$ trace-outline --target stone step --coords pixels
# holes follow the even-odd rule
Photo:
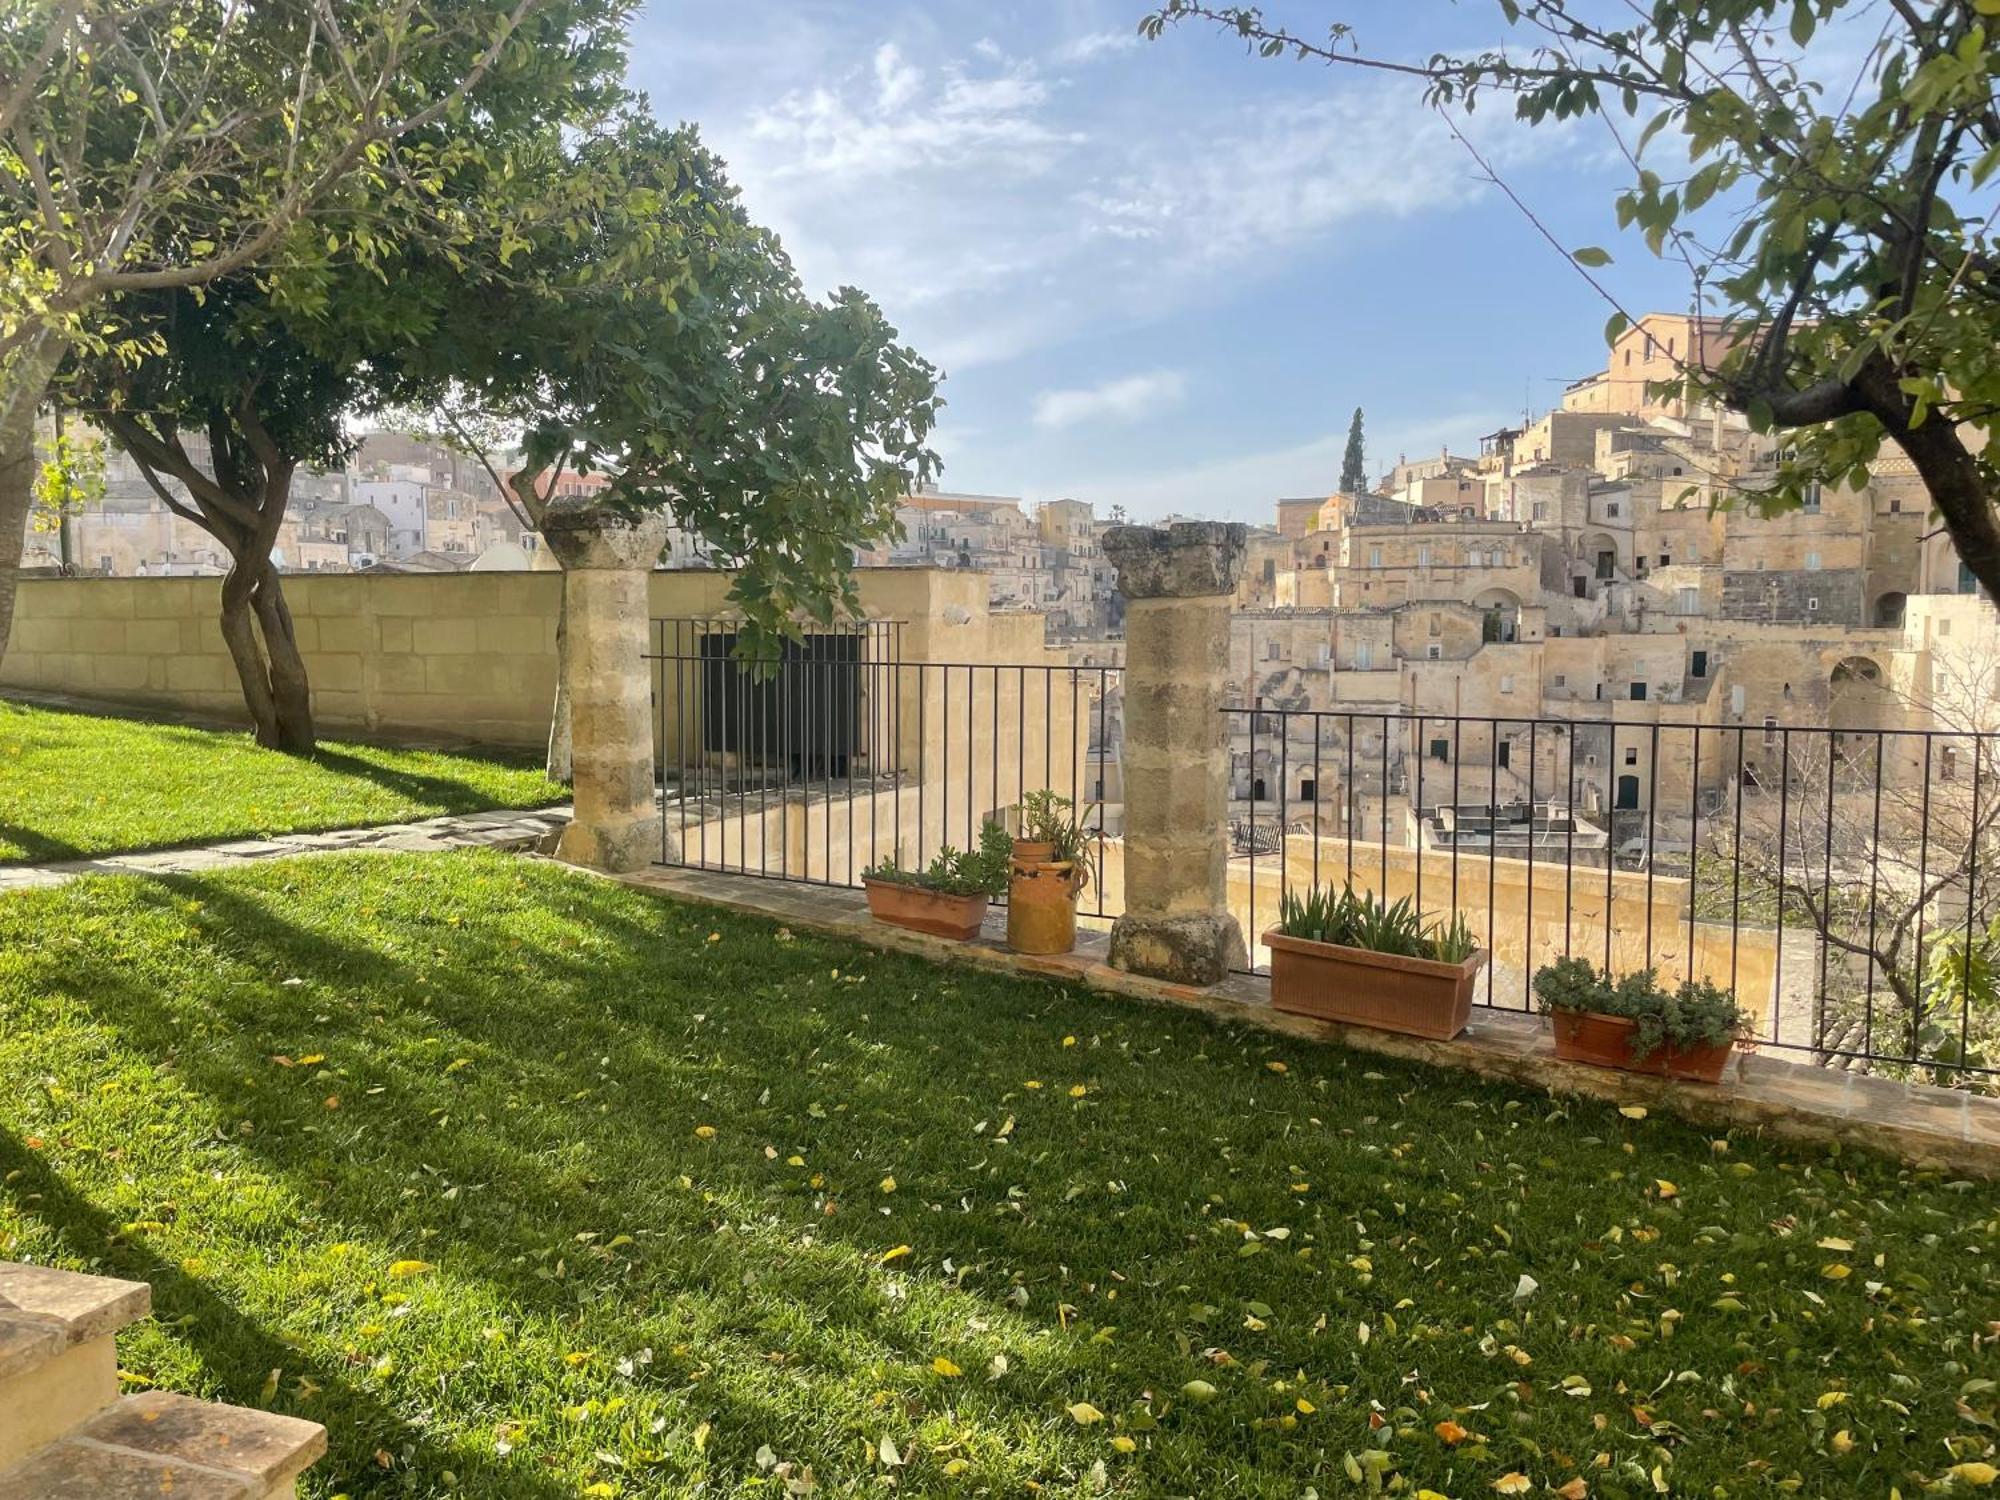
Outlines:
[[[67,1436],[47,1446],[22,1463],[0,1473],[0,1500],[155,1500],[167,1494],[178,1500],[281,1500],[294,1495],[296,1478],[326,1450],[326,1431],[320,1424],[250,1409],[206,1402],[155,1390],[122,1399]]]
[[[148,1314],[151,1290],[146,1284],[78,1274],[41,1266],[0,1262],[0,1470],[73,1430],[118,1399],[115,1333]]]

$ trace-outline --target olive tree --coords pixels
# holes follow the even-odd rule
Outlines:
[[[313,217],[333,206],[424,183],[464,140],[469,97],[498,80],[546,84],[555,63],[591,65],[618,38],[623,10],[609,3],[581,30],[546,0],[479,0],[446,6],[406,0],[15,0],[0,27],[0,655],[5,652],[35,471],[35,420],[58,368],[73,351],[135,360],[149,352],[103,313],[118,296],[194,288],[275,260],[325,255],[340,245]]]
[[[566,152],[543,205],[513,223],[513,252],[480,277],[447,277],[437,336],[405,348],[399,400],[434,413],[434,431],[485,461],[493,482],[532,526],[563,472],[592,470],[610,475],[608,502],[633,509],[666,508],[716,566],[733,570],[730,600],[743,616],[742,651],[760,657],[802,617],[822,621],[859,609],[850,568],[855,550],[894,531],[897,501],[937,469],[926,443],[939,407],[936,371],[901,342],[875,302],[849,287],[822,301],[808,296],[774,235],[750,221],[722,165],[689,126],[668,130],[638,116]],[[552,718],[550,774],[566,780],[568,711],[559,691]],[[500,462],[498,435],[518,436],[520,464]]]

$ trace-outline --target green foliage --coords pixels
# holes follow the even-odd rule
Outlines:
[[[0,897],[0,1233],[6,1257],[149,1282],[155,1315],[119,1336],[120,1365],[140,1382],[323,1422],[331,1447],[301,1485],[316,1500],[730,1496],[839,1495],[1064,1497],[1152,1496],[1365,1499],[1341,1474],[1348,1455],[1390,1495],[1490,1500],[1516,1471],[1534,1494],[1656,1500],[1655,1469],[1674,1497],[1990,1496],[1946,1472],[1995,1458],[1989,1324],[2000,1315],[1991,1255],[2000,1187],[1881,1162],[1857,1135],[1839,1153],[1525,1088],[962,965],[946,966],[493,853],[295,860],[175,882],[107,878]]]
[[[1371,892],[1313,886],[1302,894],[1289,887],[1281,892],[1279,921],[1276,930],[1285,936],[1388,954],[1460,964],[1479,950],[1463,911],[1446,924],[1422,919],[1407,896],[1387,905]]]
[[[1370,487],[1367,476],[1363,432],[1363,410],[1357,406],[1352,416],[1346,442],[1338,488],[1344,493],[1355,495],[1367,493]]]
[[[62,860],[168,846],[414,820],[442,814],[552,805],[568,794],[521,757],[326,742],[310,759],[259,749],[248,735],[0,702],[0,862]]]
[[[1630,1049],[1636,1058],[1646,1057],[1665,1045],[1679,1050],[1703,1044],[1721,1045],[1749,1032],[1752,1017],[1738,1004],[1732,992],[1704,980],[1689,980],[1671,990],[1660,985],[1655,969],[1638,970],[1615,980],[1585,959],[1570,956],[1543,966],[1534,977],[1533,988],[1541,1013],[1597,1013],[1637,1022]]]
[[[60,432],[46,446],[35,478],[32,522],[37,531],[57,531],[64,519],[81,513],[89,505],[102,499],[105,492],[104,444],[94,436]]]
[[[928,440],[940,406],[936,371],[901,342],[875,302],[851,287],[823,301],[809,297],[775,236],[750,220],[722,164],[690,126],[669,130],[632,111],[577,140],[552,143],[503,186],[504,213],[485,232],[505,253],[420,264],[414,272],[430,299],[433,336],[399,344],[395,400],[407,406],[466,409],[516,426],[523,434],[528,475],[543,486],[563,469],[612,473],[607,503],[632,510],[668,508],[714,564],[735,571],[729,599],[743,618],[738,651],[750,661],[777,656],[779,637],[860,609],[850,570],[854,549],[893,532],[897,501],[938,471]]]
[[[903,869],[892,855],[863,870],[864,878],[919,887],[949,895],[998,897],[1007,891],[1013,837],[998,823],[988,819],[982,826],[979,849],[962,851],[946,843],[923,869]]]
[[[1059,795],[1051,789],[1043,788],[1027,794],[1022,801],[1022,840],[1048,843],[1054,846],[1052,858],[1057,862],[1067,862],[1083,868],[1087,862],[1091,833],[1084,825],[1089,809],[1080,816],[1076,814],[1073,799]]]

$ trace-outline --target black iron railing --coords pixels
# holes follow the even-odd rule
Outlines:
[[[2000,1077],[2000,893],[1994,888],[2000,735],[1939,729],[1664,723],[1255,708],[1230,708],[1232,895],[1254,958],[1288,888],[1344,884],[1410,903],[1432,921],[1463,913],[1491,953],[1479,998],[1490,1007],[1531,1009],[1533,972],[1555,957],[1584,956],[1618,974],[1651,967],[1668,981],[1699,978],[1732,988],[1757,1018],[1757,1041],[1842,1066],[1892,1065],[1934,1078]]]
[[[1023,798],[1044,787],[1070,799],[1092,840],[1092,878],[1081,900],[1084,914],[1107,916],[1103,858],[1107,804],[1119,803],[1117,744],[1122,672],[1116,667],[909,660],[901,623],[874,621],[810,629],[777,654],[753,661],[739,656],[735,628],[720,620],[655,620],[649,652],[663,813],[661,862],[832,886],[859,886],[863,871],[887,859],[918,869],[946,848],[974,848],[988,818],[1016,830]]]

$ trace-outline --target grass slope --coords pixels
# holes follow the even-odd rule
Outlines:
[[[100,880],[0,900],[0,1252],[152,1281],[157,1319],[125,1339],[125,1366],[146,1381],[316,1417],[333,1431],[311,1495],[519,1497],[806,1493],[950,1495],[1453,1496],[1880,1496],[1973,1488],[1993,1458],[2000,1191],[1916,1175],[1861,1155],[1817,1156],[1242,1030],[1057,987],[935,966],[690,908],[498,855],[288,861],[207,879]]]
[[[545,779],[537,757],[498,757],[328,742],[309,760],[257,748],[248,734],[142,722],[0,701],[0,861],[55,861],[196,842],[384,823],[497,807],[535,807],[563,800],[567,793]]]

